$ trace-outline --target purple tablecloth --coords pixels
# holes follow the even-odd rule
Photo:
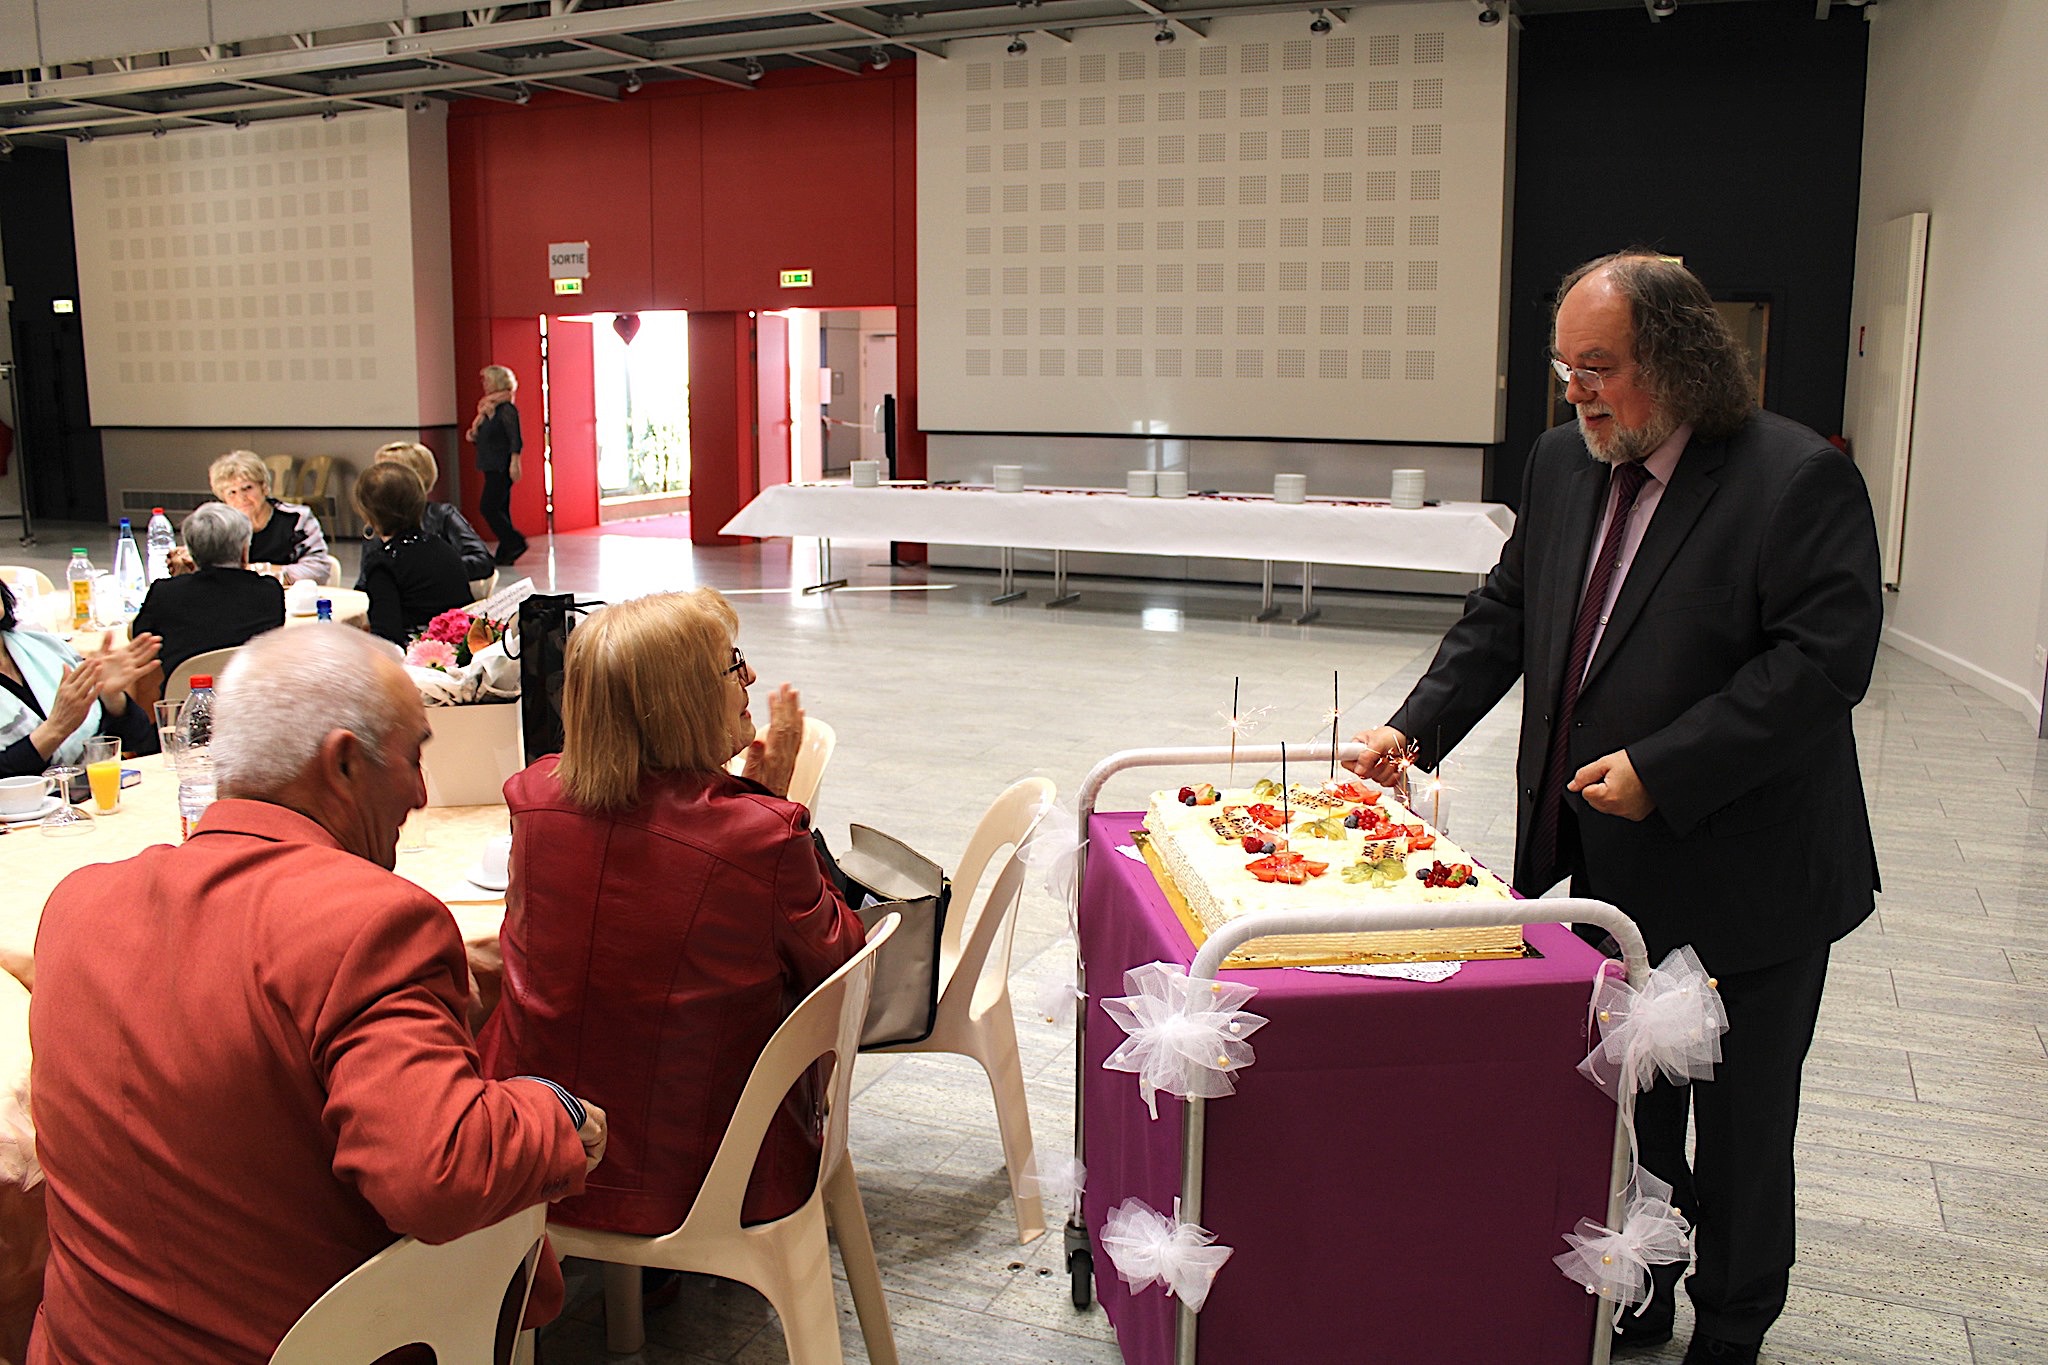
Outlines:
[[[1234,1250],[1198,1319],[1199,1360],[1208,1365],[1398,1362],[1402,1365],[1580,1365],[1589,1358],[1594,1301],[1551,1262],[1580,1217],[1603,1218],[1616,1106],[1574,1070],[1589,1049],[1586,1011],[1599,956],[1564,928],[1550,924],[1525,931],[1542,958],[1472,962],[1448,982],[1425,984],[1271,968],[1224,973],[1260,989],[1246,1008],[1272,1021],[1253,1038],[1257,1061],[1236,1077],[1238,1093],[1207,1105],[1203,1224]],[[1101,1247],[1106,1214],[1128,1196],[1170,1213],[1179,1185],[1183,1102],[1161,1094],[1157,1122],[1148,1118],[1133,1075],[1100,1068],[1124,1036],[1098,1002],[1123,992],[1123,971],[1154,960],[1192,964],[1192,945],[1146,866],[1115,851],[1143,821],[1138,813],[1093,816],[1079,927],[1087,976],[1084,1153],[1088,1174],[1084,1208],[1095,1255],[1096,1287],[1129,1365],[1168,1365],[1176,1304],[1156,1286],[1131,1295]]]

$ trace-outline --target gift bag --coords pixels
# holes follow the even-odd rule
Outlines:
[[[891,912],[902,916],[897,932],[879,952],[861,1045],[865,1048],[923,1041],[933,1030],[940,982],[941,938],[952,889],[940,866],[894,838],[866,826],[851,825],[849,850],[836,860],[848,896],[865,927],[870,929]]]
[[[577,616],[604,604],[600,602],[576,602],[572,594],[534,594],[519,602],[519,665],[521,717],[526,761],[530,763],[546,755],[560,753],[564,741],[561,696],[567,638]]]

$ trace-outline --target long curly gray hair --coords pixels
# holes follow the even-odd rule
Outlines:
[[[1753,383],[1743,352],[1701,282],[1681,264],[1644,248],[1632,248],[1581,264],[1563,279],[1556,296],[1559,305],[1576,284],[1600,269],[1629,302],[1635,331],[1633,359],[1647,387],[1675,418],[1692,423],[1698,436],[1720,440],[1737,430],[1755,408]]]

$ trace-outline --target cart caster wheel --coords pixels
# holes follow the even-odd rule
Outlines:
[[[1092,1251],[1086,1248],[1079,1248],[1070,1252],[1068,1258],[1071,1281],[1071,1298],[1075,1309],[1088,1309],[1092,1303],[1093,1272]]]

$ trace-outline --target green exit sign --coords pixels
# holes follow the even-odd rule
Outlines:
[[[577,295],[583,292],[583,280],[579,278],[560,278],[553,281],[554,291],[557,295]]]
[[[797,269],[795,270],[781,270],[780,275],[780,287],[785,288],[808,288],[814,286],[813,271],[809,269]]]

